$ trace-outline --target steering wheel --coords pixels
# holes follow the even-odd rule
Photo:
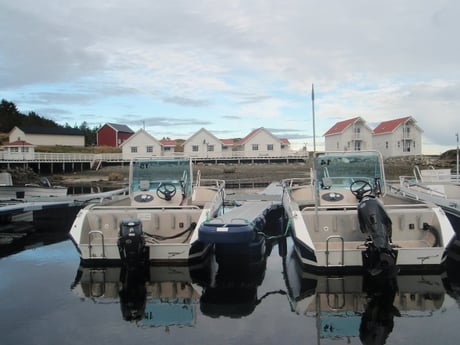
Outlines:
[[[372,185],[367,181],[365,180],[357,180],[352,182],[350,186],[350,190],[355,197],[359,200],[361,200],[364,196],[372,193],[373,189]]]
[[[176,193],[176,188],[174,184],[169,182],[162,182],[158,187],[156,191],[157,196],[161,199],[168,201],[172,199],[172,198]]]

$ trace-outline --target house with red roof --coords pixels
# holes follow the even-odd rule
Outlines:
[[[163,155],[166,156],[174,155],[176,147],[176,142],[175,140],[167,139],[161,139],[160,142],[161,145],[163,150]]]
[[[277,157],[289,155],[290,144],[289,140],[285,138],[279,138],[274,135],[268,130],[263,127],[261,127],[252,131],[245,137],[236,143],[234,149],[234,154],[238,156],[247,157]]]
[[[367,150],[372,148],[373,136],[373,132],[372,130],[361,117],[356,117],[335,123],[324,135],[325,137],[325,151],[354,151]]]
[[[421,155],[422,148],[421,139],[423,131],[416,123],[415,119],[409,116],[382,122],[373,129],[373,149],[380,151],[383,157],[402,156],[408,156]]]
[[[35,146],[27,141],[21,140],[15,140],[17,141],[10,142],[2,146],[2,153],[3,159],[12,160],[31,160],[35,158]]]

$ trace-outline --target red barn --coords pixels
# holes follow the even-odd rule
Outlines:
[[[107,123],[97,131],[97,146],[103,146],[118,147],[131,136],[135,133],[127,126],[118,124],[111,123]]]

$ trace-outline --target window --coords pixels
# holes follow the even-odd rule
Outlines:
[[[10,150],[12,152],[19,152],[19,151],[18,147],[11,147]]]
[[[388,149],[389,147],[388,141],[386,141],[385,144],[385,148]]]
[[[214,151],[214,145],[207,145],[207,151]]]
[[[21,147],[21,152],[29,152],[29,148],[27,147],[23,147],[25,146]]]
[[[131,149],[131,153],[137,153],[138,151],[136,146],[132,146]]]
[[[197,145],[193,145],[192,148],[193,153],[194,152],[198,152],[199,150],[199,146]]]
[[[273,151],[274,147],[273,144],[267,144],[267,150],[269,151]]]
[[[147,146],[146,149],[147,154],[148,153],[152,153],[153,151],[153,146]]]
[[[258,144],[252,144],[252,150],[254,151],[258,151]]]
[[[397,144],[398,148],[400,148],[400,141],[398,141]]]

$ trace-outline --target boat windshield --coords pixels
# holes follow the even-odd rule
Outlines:
[[[380,183],[381,190],[384,190],[384,173],[381,155],[377,152],[369,152],[361,151],[359,152],[342,152],[321,153],[317,155],[314,162],[316,178],[318,182],[318,188],[329,189],[329,188],[338,189],[349,189],[351,184],[355,181],[362,180],[369,182],[373,187],[376,183]]]
[[[191,194],[192,185],[191,180],[192,176],[191,161],[188,159],[159,159],[155,160],[133,160],[131,167],[131,179],[130,188],[131,192],[146,191],[155,191],[160,185],[165,183],[173,185],[187,195]]]

